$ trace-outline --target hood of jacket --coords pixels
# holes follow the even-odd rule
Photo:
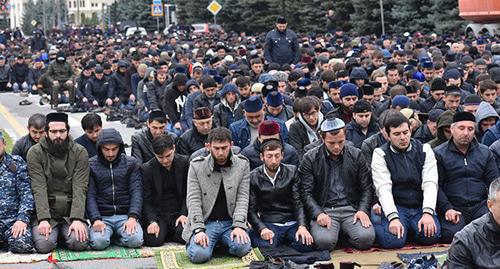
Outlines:
[[[112,162],[114,164],[118,162],[119,162],[120,158],[119,156],[123,153],[125,153],[124,148],[124,143],[121,135],[116,129],[112,128],[108,128],[106,129],[102,129],[102,130],[97,139],[97,154],[100,161],[105,163],[109,163],[105,158],[103,154],[101,149],[102,145],[109,144],[118,144],[120,147],[117,158]]]
[[[479,126],[481,121],[491,117],[495,117],[498,120],[499,117],[498,114],[491,104],[490,104],[486,102],[482,101],[478,107],[477,111],[476,112],[476,122],[478,130],[480,130]]]
[[[444,134],[443,128],[446,127],[450,127],[453,122],[453,116],[455,113],[454,111],[448,110],[444,112],[443,112],[441,116],[438,118],[437,125],[438,130],[437,131],[437,137],[438,139],[446,141],[447,140]]]

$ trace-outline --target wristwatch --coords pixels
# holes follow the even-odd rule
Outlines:
[[[202,228],[198,228],[194,230],[193,233],[196,234],[201,233],[199,232],[203,232],[206,230]]]

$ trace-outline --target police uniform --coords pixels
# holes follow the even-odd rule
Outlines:
[[[0,163],[0,242],[4,247],[6,243],[10,251],[16,253],[23,253],[32,252],[33,248],[33,241],[30,227],[29,226],[31,215],[34,209],[34,201],[30,184],[30,180],[28,176],[26,163],[20,156],[13,156],[5,153]],[[15,238],[12,235],[12,227],[17,220],[24,222],[28,225],[25,234]]]

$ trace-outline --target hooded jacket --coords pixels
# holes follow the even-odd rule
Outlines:
[[[498,115],[495,109],[488,103],[483,101],[484,102],[481,102],[478,108],[475,117],[476,115],[476,138],[478,141],[482,141],[484,133],[486,133],[481,130],[481,124],[480,126],[481,121],[482,121],[488,118],[493,117],[498,121],[499,116]]]
[[[447,141],[447,139],[444,133],[444,127],[450,127],[453,121],[453,115],[456,113],[452,111],[445,111],[439,118],[437,122],[437,134],[436,138],[435,138],[429,142],[429,144],[433,149]]]
[[[136,159],[125,154],[123,141],[121,135],[116,129],[111,128],[109,129],[103,129],[99,135],[97,142],[98,151],[96,155],[89,160],[90,168],[89,189],[87,197],[87,215],[91,222],[102,218],[102,216],[123,215],[127,215],[131,217],[139,218],[141,215],[143,199],[142,194],[142,180],[140,172],[140,167]],[[116,159],[111,162],[107,161],[102,152],[101,147],[106,144],[118,144],[120,148]]]
[[[492,127],[487,130],[486,131],[483,136],[482,143],[483,144],[487,146],[489,146],[491,145],[500,138],[500,121],[497,121],[497,122],[494,127]]]

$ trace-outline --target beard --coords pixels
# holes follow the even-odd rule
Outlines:
[[[65,140],[58,138],[57,137],[54,141],[50,139],[47,139],[48,147],[48,153],[57,157],[61,157],[65,155],[65,154],[69,152],[69,138],[68,136]]]

